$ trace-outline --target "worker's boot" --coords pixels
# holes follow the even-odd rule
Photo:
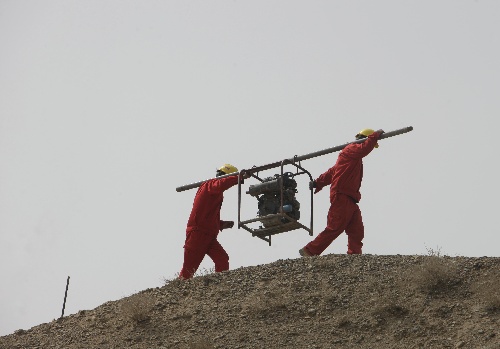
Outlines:
[[[302,248],[299,250],[299,254],[303,257],[309,257],[313,256],[304,248]]]

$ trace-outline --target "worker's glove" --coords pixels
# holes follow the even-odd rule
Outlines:
[[[378,134],[380,138],[380,134],[381,135],[386,132],[382,129],[380,129],[376,131]]]
[[[314,188],[316,188],[316,183],[313,179],[313,181],[310,181],[309,184],[309,189],[312,190]]]
[[[242,184],[246,178],[247,179],[251,177],[251,173],[244,171],[243,170],[241,174],[240,172],[240,177]]]
[[[234,226],[234,222],[232,221],[223,221],[221,225],[221,230],[231,228]]]

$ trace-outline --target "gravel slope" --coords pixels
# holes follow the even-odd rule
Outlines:
[[[170,280],[161,288],[148,289],[121,300],[105,303],[94,309],[85,311],[0,338],[0,349],[27,348],[59,348],[64,349],[119,348],[154,349],[179,348],[205,349],[214,348],[368,348],[374,349],[403,348],[469,348],[500,349],[500,257],[485,257],[477,258],[432,256],[326,255],[318,257],[281,260],[270,264],[199,276],[187,281]]]

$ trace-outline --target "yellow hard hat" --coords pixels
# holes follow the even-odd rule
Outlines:
[[[363,129],[357,134],[356,134],[355,138],[358,139],[364,138],[367,137],[375,132],[373,129],[367,128],[368,129]],[[377,148],[379,147],[378,143],[376,143],[375,148]]]
[[[357,136],[363,136],[367,137],[375,132],[373,129],[372,129],[366,128],[368,129],[363,129],[355,136],[359,137]]]
[[[219,168],[218,167],[218,171],[220,171],[226,174],[230,174],[236,172],[238,172],[238,169],[234,166],[230,164],[225,164]]]

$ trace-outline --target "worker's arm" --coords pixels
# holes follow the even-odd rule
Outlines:
[[[207,189],[210,194],[219,194],[230,188],[238,183],[238,176],[233,176],[225,177],[221,178],[217,178],[210,180],[207,184]]]
[[[335,170],[335,165],[328,170],[324,173],[320,175],[317,179],[313,181],[313,184],[312,184],[315,189],[314,193],[318,192],[324,187],[331,184],[332,182],[333,174]]]
[[[342,152],[342,155],[351,158],[356,159],[360,159],[368,155],[375,147],[380,136],[385,131],[379,130],[371,134],[367,138],[364,142],[358,143],[353,143],[346,146]]]
[[[223,231],[221,230],[232,228],[234,225],[234,221],[225,221],[221,220],[220,223],[220,231]]]

